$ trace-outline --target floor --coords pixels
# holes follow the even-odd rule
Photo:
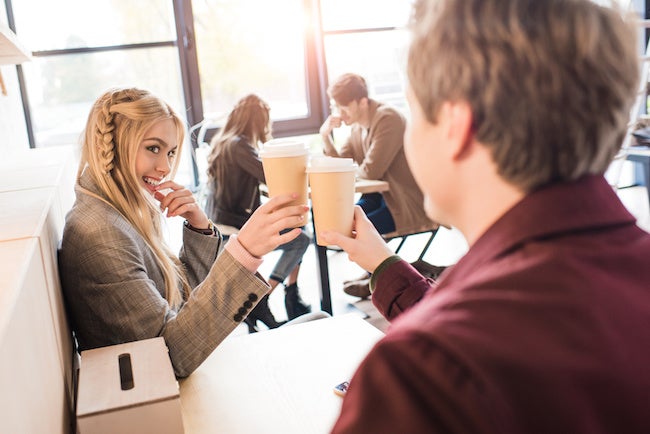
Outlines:
[[[369,300],[360,300],[344,293],[342,289],[342,281],[363,275],[363,270],[349,260],[344,252],[336,251],[328,251],[333,312],[334,315],[356,313],[384,332],[389,324],[376,310]],[[467,245],[461,234],[455,229],[440,228],[424,258],[427,262],[437,265],[452,265],[467,251]],[[303,259],[298,282],[303,299],[316,310],[320,305],[316,251],[311,244]],[[637,224],[650,233],[650,209],[646,187],[629,187],[618,190],[619,197],[629,210],[637,219]],[[428,237],[427,233],[409,237],[400,252],[401,256],[410,262],[416,260]],[[286,319],[283,288],[279,286],[270,296],[270,307],[277,320]],[[281,252],[271,252],[266,258],[260,269],[262,275],[267,276]],[[247,328],[243,325],[239,325],[232,335],[247,334]],[[178,220],[174,219],[174,224],[170,226],[170,234],[178,233],[176,228]],[[393,240],[390,244],[394,249],[397,245],[398,240]],[[178,238],[170,235],[172,240]]]

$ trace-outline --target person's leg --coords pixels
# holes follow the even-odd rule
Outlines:
[[[271,311],[268,302],[269,294],[265,294],[260,300],[256,306],[252,309],[244,320],[248,327],[249,333],[258,332],[257,321],[264,323],[269,329],[277,328],[286,322],[285,321],[279,322],[276,320]]]
[[[272,288],[283,282],[289,275],[289,283],[295,283],[297,280],[297,275],[302,258],[310,243],[311,239],[303,229],[302,232],[293,240],[279,246],[274,250],[281,250],[282,254],[275,265],[269,277],[269,282]],[[287,229],[282,232],[286,232],[291,229]]]
[[[289,285],[295,284],[297,283],[300,267],[300,262],[292,271],[289,275],[287,281]]]
[[[356,205],[360,206],[363,210],[366,215],[372,212],[381,207],[383,199],[381,193],[367,193],[361,195],[360,199],[357,201]]]
[[[283,282],[289,274],[289,281],[295,284],[299,268],[299,263],[310,242],[308,235],[303,232],[294,240],[277,248],[283,250],[283,254],[274,269],[269,280],[271,291],[263,297],[249,314],[245,320],[250,333],[258,331],[257,325],[257,321],[264,323],[269,329],[276,328],[285,323],[283,322],[278,322],[271,311],[268,302],[269,295],[277,285]],[[311,311],[311,307],[306,305],[302,307],[303,313]],[[295,298],[302,303],[298,294]],[[296,287],[295,291],[297,292],[297,284]],[[223,240],[227,240],[226,236]]]
[[[387,206],[383,197],[380,193],[373,193],[371,194],[362,195],[360,199],[357,203],[364,211],[364,212],[380,234],[384,234],[396,231],[395,223],[391,213]]]
[[[310,237],[303,230],[299,236],[293,240],[278,247],[276,250],[284,251],[275,266],[269,278],[269,282],[272,288],[283,282],[288,278],[288,282],[285,286],[285,307],[287,311],[288,320],[291,320],[306,313],[311,312],[311,306],[305,303],[300,296],[297,282],[300,265],[303,256],[311,241]]]

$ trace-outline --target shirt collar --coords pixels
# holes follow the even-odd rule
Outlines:
[[[467,254],[459,263],[463,262],[463,269],[472,269],[489,260],[532,240],[546,238],[574,232],[614,226],[636,224],[636,218],[625,208],[603,176],[599,175],[587,175],[573,182],[559,183],[547,186],[528,194],[501,217],[476,241]]]

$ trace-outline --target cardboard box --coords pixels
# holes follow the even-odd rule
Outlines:
[[[116,433],[136,433],[175,434],[183,432],[178,382],[176,381],[166,345],[162,337],[83,351],[81,357],[77,405],[77,432],[81,434]]]

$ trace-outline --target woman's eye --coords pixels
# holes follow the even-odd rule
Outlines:
[[[173,150],[168,153],[168,157],[171,158],[175,158],[177,153],[176,149]]]
[[[148,146],[146,149],[151,152],[155,154],[158,154],[160,150],[159,146]]]

